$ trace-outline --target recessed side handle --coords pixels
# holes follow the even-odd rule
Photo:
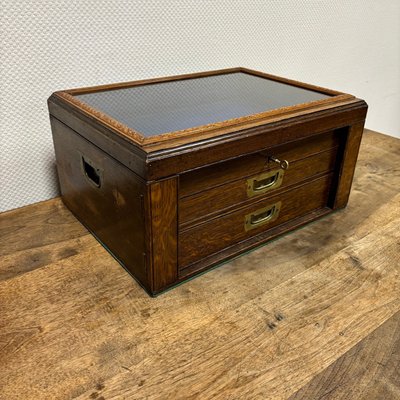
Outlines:
[[[270,223],[278,218],[281,207],[281,202],[278,202],[271,205],[262,208],[256,211],[245,216],[245,230],[248,231],[257,228],[266,224]]]
[[[102,179],[103,171],[99,168],[89,159],[85,156],[81,154],[81,161],[82,171],[87,180],[93,185],[98,188],[100,188],[102,184]]]
[[[284,170],[279,169],[277,170],[273,170],[259,175],[251,178],[247,180],[247,193],[248,197],[250,197],[262,194],[270,190],[275,189],[281,186],[283,179],[284,174]]]

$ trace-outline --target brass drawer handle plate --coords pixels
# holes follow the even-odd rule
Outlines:
[[[273,204],[262,208],[254,212],[250,213],[245,216],[245,220],[244,225],[246,231],[257,228],[268,223],[272,222],[278,218],[281,207],[281,201]]]
[[[276,189],[281,186],[283,180],[284,172],[285,172],[282,168],[277,170],[273,170],[248,179],[246,183],[247,187],[247,193],[248,197],[252,197],[258,195],[268,192],[269,190]]]

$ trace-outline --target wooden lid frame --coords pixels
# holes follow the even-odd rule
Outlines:
[[[150,79],[89,87],[60,91],[54,93],[49,100],[56,99],[66,104],[79,114],[84,114],[101,125],[113,131],[118,135],[148,153],[163,149],[170,148],[214,138],[219,136],[269,123],[280,121],[284,119],[307,114],[357,102],[358,100],[352,95],[289,79],[241,67],[233,68]],[[205,77],[209,76],[233,73],[240,72],[260,77],[331,96],[328,98],[276,109],[213,123],[147,137],[135,130],[121,123],[115,119],[93,108],[75,96],[78,95],[165,82]]]

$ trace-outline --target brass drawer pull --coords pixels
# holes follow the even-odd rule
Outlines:
[[[245,229],[246,231],[257,228],[267,223],[270,223],[278,218],[281,206],[281,202],[277,202],[277,203],[267,206],[245,216]]]
[[[284,174],[284,170],[280,169],[276,170],[270,171],[251,178],[247,180],[247,194],[249,198],[253,196],[262,194],[270,190],[278,188],[282,183]]]

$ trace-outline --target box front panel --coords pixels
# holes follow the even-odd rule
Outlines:
[[[256,153],[202,168],[182,174],[180,179],[179,202],[179,266],[180,276],[185,276],[191,271],[204,269],[223,258],[222,254],[237,254],[235,248],[246,248],[246,243],[253,247],[259,237],[260,243],[276,236],[277,232],[293,229],[297,221],[313,219],[313,215],[327,214],[332,208],[332,200],[336,195],[345,146],[348,138],[348,128],[340,128],[282,145],[260,150]]]
[[[267,198],[285,190],[306,180],[335,170],[337,166],[339,148],[346,136],[344,131],[338,130],[317,135],[313,140],[307,139],[269,149],[247,156],[183,174],[180,181],[179,222],[180,228],[184,229],[207,220],[212,217],[261,198]],[[275,162],[271,158],[288,161],[289,168],[284,170]]]

